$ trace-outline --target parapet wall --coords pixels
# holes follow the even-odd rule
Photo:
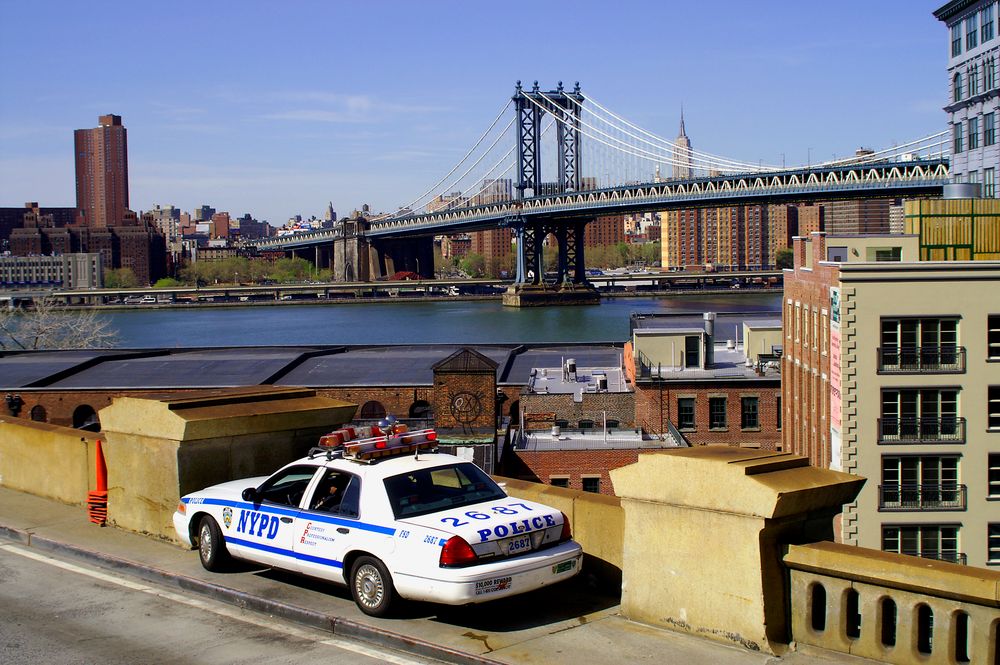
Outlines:
[[[86,505],[88,491],[95,489],[95,466],[96,444],[101,435],[75,429],[31,421],[19,418],[0,419],[0,486],[56,500],[68,504],[82,506]]]
[[[584,574],[593,575],[602,588],[618,593],[621,587],[625,520],[620,498],[507,478],[497,478],[498,482],[504,483],[509,494],[515,497],[539,502],[559,509],[569,518],[574,538],[583,548],[585,556]]]

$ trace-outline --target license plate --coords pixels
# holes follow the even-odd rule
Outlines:
[[[506,554],[511,555],[526,551],[530,551],[532,548],[530,535],[527,534],[522,536],[508,539],[506,543]]]
[[[502,591],[510,588],[512,580],[511,576],[479,581],[476,582],[475,595],[481,595]]]
[[[560,563],[553,566],[552,569],[553,574],[558,574],[574,569],[576,561],[572,559]]]

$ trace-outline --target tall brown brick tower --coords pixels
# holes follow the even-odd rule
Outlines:
[[[129,205],[127,151],[127,133],[120,116],[114,115],[99,116],[99,128],[74,130],[78,224],[89,227],[107,227],[121,224]]]

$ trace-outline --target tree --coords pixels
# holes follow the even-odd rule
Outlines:
[[[118,343],[118,332],[110,326],[109,320],[99,315],[98,310],[88,309],[72,311],[60,311],[57,300],[49,298],[36,300],[32,309],[0,310],[0,350],[77,349],[112,348]]]
[[[106,273],[104,277],[104,282],[105,288],[117,289],[132,288],[138,286],[138,280],[134,272],[131,268],[119,268]]]
[[[794,267],[794,252],[790,247],[777,250],[775,258],[775,266],[780,269],[788,268],[790,269]]]
[[[177,287],[182,285],[182,282],[176,279],[167,277],[169,278],[160,278],[153,286],[155,288],[172,288]]]
[[[472,278],[482,277],[486,268],[486,262],[482,255],[474,253],[470,253],[461,259],[459,264],[462,271]]]

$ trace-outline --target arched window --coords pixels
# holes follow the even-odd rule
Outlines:
[[[917,649],[919,653],[928,655],[932,653],[933,643],[933,612],[929,605],[923,604],[917,606]]]
[[[824,631],[826,626],[826,593],[825,589],[822,585],[817,583],[811,587],[811,605],[810,612],[812,629],[818,632]]]
[[[970,629],[970,618],[968,613],[961,611],[955,612],[953,624],[955,629],[955,645],[954,661],[960,663],[966,663],[970,662],[970,644],[971,640]]]
[[[849,638],[856,639],[860,637],[861,623],[860,604],[860,600],[858,591],[854,589],[848,589],[846,599],[846,633]]]
[[[73,428],[96,432],[100,432],[100,424],[99,419],[94,409],[90,406],[86,404],[82,404],[75,409],[73,413]]]
[[[430,404],[424,400],[417,400],[410,406],[408,418],[417,419],[429,419],[433,417],[433,413]]]
[[[953,101],[956,102],[961,101],[962,97],[963,87],[962,74],[958,71],[953,78]]]
[[[897,607],[895,601],[887,597],[881,600],[881,641],[884,646],[895,646],[896,642],[897,624]]]
[[[386,414],[385,407],[380,402],[372,400],[372,401],[365,402],[361,409],[360,418],[364,420],[377,419],[383,418]]]
[[[37,405],[31,408],[30,415],[31,421],[40,422],[47,422],[47,413],[45,408],[41,405]]]

